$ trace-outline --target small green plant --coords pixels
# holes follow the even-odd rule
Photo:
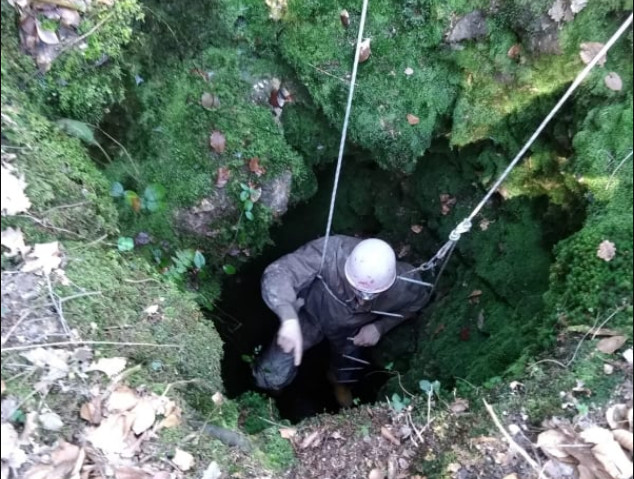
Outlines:
[[[252,221],[254,220],[254,215],[252,211],[255,203],[262,191],[250,187],[248,184],[240,183],[241,190],[240,194],[241,208],[243,213],[247,220]]]
[[[134,249],[134,241],[132,238],[128,237],[118,237],[117,247],[120,252],[125,252],[130,251]]]
[[[401,397],[399,394],[395,393],[392,395],[391,402],[392,408],[393,408],[395,412],[400,412],[406,408],[411,402],[410,398],[406,397]]]
[[[243,354],[241,357],[242,360],[248,364],[251,365],[254,363],[256,358],[260,353],[262,349],[262,345],[257,345],[254,349],[253,353],[249,355],[250,354]]]
[[[177,280],[182,278],[187,272],[193,270],[197,272],[205,266],[206,260],[203,254],[199,250],[186,249],[182,250],[177,250],[175,254],[172,258],[172,265],[165,273],[168,278]]]
[[[113,198],[119,198],[123,200],[126,205],[136,213],[138,213],[143,210],[151,213],[163,210],[166,206],[165,201],[165,188],[159,184],[151,184],[146,187],[141,197],[134,190],[125,190],[124,186],[119,182],[115,182],[111,185],[110,194]]]
[[[236,273],[236,269],[233,265],[227,264],[226,264],[222,266],[222,268],[225,274],[229,275],[233,275]]]
[[[432,382],[428,380],[424,379],[419,382],[419,386],[422,391],[429,395],[433,395],[435,394],[437,395],[440,389],[440,382],[436,380]]]

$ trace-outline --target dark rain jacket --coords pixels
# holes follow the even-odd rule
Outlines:
[[[347,258],[361,239],[345,236],[332,236],[329,240],[325,263],[320,275],[319,270],[325,238],[315,240],[269,265],[263,275],[261,283],[262,296],[268,307],[282,319],[299,318],[303,337],[303,348],[307,350],[325,338],[330,342],[333,368],[336,372],[336,380],[342,382],[354,382],[352,371],[359,369],[359,363],[350,362],[350,356],[358,358],[361,354],[360,347],[354,345],[350,339],[365,325],[374,322],[382,335],[421,309],[428,301],[430,288],[406,280],[421,280],[417,272],[411,273],[413,266],[403,262],[397,262],[397,279],[392,287],[371,301],[359,302],[345,276],[344,267]],[[266,389],[281,389],[290,383],[296,374],[292,354],[284,353],[274,341],[258,360],[253,371],[257,384]]]

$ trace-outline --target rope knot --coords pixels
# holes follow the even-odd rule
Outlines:
[[[472,226],[470,219],[466,218],[462,222],[458,224],[454,230],[453,229],[448,238],[452,241],[457,242],[460,238],[462,234],[469,232]]]

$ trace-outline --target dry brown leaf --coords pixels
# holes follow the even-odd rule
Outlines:
[[[592,471],[588,468],[585,466],[581,464],[577,465],[578,479],[596,479],[596,477]]]
[[[96,397],[90,401],[83,404],[80,409],[80,417],[86,421],[92,424],[98,425],[102,421],[101,404],[101,400]]]
[[[482,231],[486,231],[489,228],[491,221],[485,218],[479,222],[479,226]]]
[[[604,44],[597,42],[586,42],[580,44],[580,58],[586,65],[590,63],[594,57],[596,57],[599,52],[603,48]],[[600,66],[604,66],[606,61],[606,56],[604,55],[599,59],[598,63]]]
[[[3,162],[1,166],[1,205],[2,215],[14,215],[25,212],[30,208],[31,202],[25,193],[26,183],[23,175],[17,173],[13,167]]]
[[[57,8],[60,15],[61,25],[68,27],[78,27],[81,21],[80,14],[76,10],[65,8]]]
[[[521,53],[521,45],[519,44],[513,44],[509,49],[507,53],[508,58],[510,58],[514,60],[518,58],[520,58],[519,57]]]
[[[400,441],[393,435],[389,429],[385,427],[381,427],[381,435],[386,439],[395,445],[398,446],[400,445]]]
[[[318,439],[320,434],[321,433],[317,430],[305,437],[300,446],[300,449],[305,449],[309,447],[315,443]]]
[[[627,338],[624,336],[612,336],[600,340],[597,344],[597,349],[601,352],[605,354],[612,354],[623,346],[627,342]]]
[[[1,445],[0,450],[2,462],[3,464],[7,463],[11,468],[18,469],[26,462],[27,458],[26,453],[19,447],[19,438],[18,434],[10,423],[3,422],[1,426]]]
[[[412,232],[416,234],[420,234],[423,230],[423,226],[418,224],[412,224],[410,228]]]
[[[633,443],[633,433],[629,431],[621,429],[612,431],[615,440],[625,449],[633,453],[634,444]]]
[[[219,406],[223,404],[225,399],[222,393],[221,392],[217,392],[212,395],[212,399],[213,403],[217,406]]]
[[[617,479],[629,479],[632,475],[633,464],[626,454],[614,438],[613,434],[606,429],[598,427],[590,427],[579,434],[586,441],[595,445],[592,449],[592,453],[610,475]]]
[[[19,227],[16,228],[9,227],[1,232],[1,244],[10,250],[4,254],[6,257],[11,258],[20,255],[24,255],[31,249],[25,243],[22,231]]]
[[[218,96],[208,92],[202,94],[200,102],[203,108],[210,110],[216,108],[220,106],[220,102]]]
[[[181,423],[181,412],[180,408],[175,408],[172,412],[167,415],[160,424],[160,428],[170,428],[179,426]]]
[[[607,422],[611,429],[626,429],[628,425],[628,407],[624,404],[618,404],[611,406],[607,409],[605,414]]]
[[[32,467],[25,473],[24,479],[43,479],[72,478],[77,477],[85,459],[85,451],[77,446],[66,442],[62,440],[56,450],[51,453],[49,464],[39,464]]]
[[[134,421],[132,425],[132,431],[138,436],[153,426],[156,419],[156,413],[151,399],[143,398],[138,403],[132,411],[132,415],[134,416]]]
[[[50,431],[59,431],[63,428],[64,424],[60,416],[56,413],[48,411],[50,412],[43,413],[38,416],[39,421],[44,429]]]
[[[150,479],[150,474],[142,469],[133,467],[125,466],[127,467],[120,467],[115,470],[115,479]]]
[[[92,363],[87,369],[87,371],[100,371],[104,373],[109,377],[112,377],[118,374],[124,370],[127,362],[127,359],[123,357],[113,357],[111,358],[101,358],[97,361]]]
[[[155,473],[152,479],[171,479],[171,477],[172,477],[170,473],[166,471],[160,471],[156,473]]]
[[[605,241],[601,242],[597,250],[597,257],[607,262],[611,261],[614,257],[616,253],[616,249],[614,243],[608,240],[603,240]]]
[[[224,153],[226,146],[226,139],[224,134],[218,130],[214,130],[210,135],[209,140],[209,144],[211,149],[216,153],[220,154]]]
[[[126,386],[119,386],[110,396],[106,402],[106,409],[110,412],[122,412],[130,410],[136,406],[139,403],[140,399],[135,391]]]
[[[250,184],[251,192],[250,196],[250,200],[254,203],[255,203],[261,198],[262,194],[262,188],[260,187],[256,187]]]
[[[610,375],[614,373],[614,366],[611,365],[606,363],[603,367],[604,372],[606,375]]]
[[[614,91],[621,91],[623,87],[623,83],[621,77],[615,72],[609,72],[604,78],[604,82],[607,88]]]
[[[114,414],[104,419],[99,426],[88,431],[85,438],[96,447],[100,449],[105,453],[121,453],[127,449],[126,439],[129,437],[131,421],[126,414]]]
[[[363,62],[367,61],[371,54],[370,39],[364,39],[361,43],[359,47],[359,63],[363,63]]]
[[[537,440],[537,446],[550,456],[559,459],[566,459],[569,455],[561,447],[570,443],[566,436],[558,430],[550,429],[539,434]]]
[[[512,473],[507,475],[502,479],[519,479],[518,475],[516,473]]]
[[[297,431],[295,428],[280,428],[279,431],[281,437],[285,439],[291,439],[296,435]]]
[[[448,194],[441,194],[439,197],[441,205],[441,214],[446,215],[450,213],[452,208],[456,203],[457,202],[456,198]]]
[[[346,28],[349,26],[350,22],[349,12],[346,9],[342,9],[340,13],[340,20],[343,27]]]
[[[254,173],[259,177],[263,175],[266,171],[260,164],[260,160],[258,157],[254,157],[249,160],[249,161],[248,165],[249,169],[252,173]]]
[[[469,408],[469,401],[466,399],[460,398],[458,398],[450,405],[450,409],[453,413],[457,414],[462,413],[468,410]]]
[[[409,124],[413,126],[418,124],[420,121],[419,117],[416,116],[410,113],[406,117]]]
[[[189,470],[194,466],[195,460],[193,456],[189,453],[181,449],[176,448],[174,456],[172,461],[181,471],[185,472]]]
[[[45,274],[49,274],[60,266],[61,262],[61,254],[58,241],[53,241],[55,242],[36,244],[33,248],[31,252],[26,255],[24,265],[20,268],[24,272],[42,272]]]
[[[207,468],[204,473],[202,477],[202,479],[220,479],[222,475],[222,471],[221,471],[220,467],[216,461],[212,461]]]
[[[468,299],[471,304],[478,304],[479,300],[483,293],[482,290],[476,289],[469,294]]]
[[[225,167],[218,168],[217,173],[216,187],[221,188],[223,188],[228,182],[230,178],[231,174],[230,170],[226,167]]]
[[[377,468],[373,468],[370,472],[368,476],[368,479],[384,479],[385,477],[385,472],[381,469]]]

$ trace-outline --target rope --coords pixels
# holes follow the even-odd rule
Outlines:
[[[470,231],[473,219],[481,210],[491,197],[497,190],[548,124],[595,66],[607,53],[614,44],[623,34],[633,22],[633,13],[627,19],[595,56],[577,76],[571,85],[524,145],[469,216],[462,220],[451,232],[447,241],[432,258],[417,268],[409,271],[405,274],[421,271],[433,270],[440,264],[442,265],[431,289],[433,292],[457,243],[463,234]]]
[[[319,270],[320,275],[326,259],[328,242],[331,231],[335,203],[342,164],[348,125],[352,104],[360,54],[360,46],[363,39],[363,35],[368,4],[368,0],[363,0],[361,16],[356,49],[347,104],[344,119],[339,151],[329,211],[321,260]]]

